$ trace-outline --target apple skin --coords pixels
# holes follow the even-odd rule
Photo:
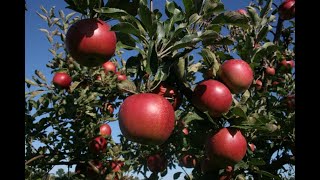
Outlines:
[[[112,131],[110,126],[108,124],[105,124],[101,125],[99,129],[100,131],[100,135],[103,136],[111,136]]]
[[[294,61],[292,60],[282,60],[280,63],[280,65],[286,69],[290,69],[294,67],[295,65]]]
[[[275,68],[271,67],[267,67],[265,71],[266,73],[267,74],[271,76],[274,76],[275,74]]]
[[[78,21],[71,26],[68,30],[66,36],[66,48],[68,53],[80,64],[84,66],[91,67],[99,66],[103,64],[106,59],[110,59],[115,53],[116,45],[117,40],[115,32],[110,31],[111,26],[99,19],[92,18],[94,19],[83,19]]]
[[[162,82],[151,92],[160,95],[164,97],[172,98],[173,100],[172,105],[175,111],[176,110],[180,107],[180,106],[182,102],[182,98],[180,93],[177,90],[177,89],[171,86],[164,82]]]
[[[159,145],[164,143],[168,139],[172,132],[174,128],[175,124],[175,115],[174,110],[172,106],[168,100],[163,97],[156,94],[150,93],[142,93],[129,96],[125,99],[120,107],[119,112],[119,126],[122,133],[129,140],[143,144],[152,145]]]
[[[256,147],[255,146],[253,143],[250,143],[249,146],[251,151],[254,152]]]
[[[124,162],[122,161],[113,161],[109,162],[109,164],[110,168],[111,166],[112,172],[117,172],[121,171],[121,167],[125,166],[124,165]]]
[[[206,150],[207,156],[212,160],[218,163],[220,167],[223,167],[227,165],[232,165],[242,160],[246,153],[247,147],[247,142],[245,138],[242,134],[240,130],[233,128],[230,127],[226,128],[222,128],[216,132],[211,135],[207,140],[205,148]]]
[[[53,78],[53,83],[56,87],[64,89],[68,89],[70,87],[72,80],[72,79],[69,75],[68,73],[64,72],[59,72],[55,73],[55,74]]]
[[[257,81],[256,79],[256,88],[257,90],[261,90],[262,88],[262,81],[258,79]]]
[[[247,15],[247,11],[243,9],[240,9],[236,11],[243,15]]]
[[[96,137],[92,140],[90,141],[89,146],[89,150],[93,153],[98,154],[102,152],[105,152],[107,147],[107,141],[103,136],[99,136],[97,137]]]
[[[110,72],[116,73],[116,66],[113,62],[109,61],[108,61],[104,63],[103,63],[102,67],[103,67],[105,73],[108,74]]]
[[[289,20],[295,17],[295,0],[286,0],[279,6],[278,11],[281,19],[285,20]]]
[[[198,84],[194,90],[193,94],[192,99],[193,104],[201,110],[204,111],[208,111],[210,115],[214,117],[218,117],[222,115],[224,113],[228,112],[232,104],[232,95],[229,89],[222,83],[216,80],[215,80],[209,79],[211,80],[205,80]]]
[[[121,72],[116,72],[117,77],[117,81],[123,81],[127,79],[127,76],[124,74],[119,73]]]
[[[147,166],[151,172],[152,172],[156,173],[161,172],[165,170],[167,166],[167,162],[166,158],[162,156],[159,154],[153,154],[155,155],[150,155],[147,159]]]
[[[231,59],[226,61],[220,66],[220,67],[218,71],[218,76],[222,81],[230,90],[232,93],[237,94],[242,93],[248,89],[252,83],[254,77],[253,72],[250,66],[246,61],[239,59]]]

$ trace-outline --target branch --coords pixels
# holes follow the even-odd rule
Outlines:
[[[25,165],[27,165],[33,161],[40,158],[44,157],[46,156],[42,154],[37,156],[36,156],[32,158],[26,162],[25,161]]]
[[[284,20],[280,18],[280,15],[278,18],[277,28],[276,26],[276,32],[274,36],[274,41],[273,39],[274,44],[278,44],[279,38],[280,40],[280,36],[282,29]]]

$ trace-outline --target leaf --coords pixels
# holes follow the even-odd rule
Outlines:
[[[240,14],[240,13],[233,11],[229,11],[220,14],[214,18],[211,22],[211,24],[226,25],[232,25],[241,27],[245,29],[247,29],[249,27],[248,22],[248,18],[247,20],[246,16]]]
[[[188,72],[194,72],[195,73],[199,71],[199,69],[203,68],[202,67],[202,65],[199,61],[198,63],[192,64],[189,66],[188,67]]]
[[[187,124],[191,122],[191,121],[198,120],[205,120],[196,113],[189,113],[183,118],[185,123]]]
[[[114,31],[118,31],[123,33],[135,35],[136,37],[141,38],[141,35],[140,31],[135,28],[131,23],[126,22],[122,22],[117,24],[113,26],[112,26],[111,30]]]
[[[157,72],[158,66],[158,62],[159,64],[157,54],[155,50],[155,45],[154,41],[151,41],[148,47],[147,61],[146,68],[146,72],[149,74],[155,74],[153,73]]]
[[[41,71],[37,70],[35,70],[35,73],[38,77],[44,81],[47,81],[45,77]]]
[[[170,50],[172,51],[170,52],[172,52],[179,49],[188,47],[194,45],[200,41],[201,41],[201,38],[194,34],[190,34],[192,35],[187,35],[183,37],[180,41],[178,41],[174,44]]]
[[[260,18],[264,18],[268,13],[271,9],[273,0],[268,0],[265,6],[261,11],[260,14]]]
[[[250,165],[261,166],[265,165],[267,163],[261,158],[251,158],[249,162]]]
[[[240,102],[242,103],[240,104],[245,104],[249,98],[250,96],[250,92],[251,91],[247,90],[242,94],[241,98]]]
[[[246,114],[243,109],[239,106],[236,106],[238,107],[234,107],[231,111],[232,111],[232,115],[233,114],[236,116],[238,116],[246,119],[247,118]]]
[[[75,81],[71,84],[70,89],[71,94],[81,82],[82,81],[78,82],[80,81]]]
[[[277,46],[275,45],[271,42],[268,42],[266,43],[257,50],[256,51],[250,61],[251,63],[254,62],[260,62],[263,57],[268,55],[269,54],[273,53],[277,50]]]
[[[261,41],[267,36],[268,32],[270,32],[272,30],[272,26],[268,25],[267,25],[265,26],[264,26],[258,34],[257,37],[256,42],[260,42]]]
[[[180,57],[182,58],[179,58],[178,63],[176,65],[175,71],[176,69],[176,75],[178,76],[179,80],[185,80],[186,72],[186,70],[185,72],[187,65],[186,67],[186,63],[187,63],[185,58],[184,57]]]
[[[42,6],[44,5],[40,5],[40,9],[41,9],[43,13],[48,14],[48,11]]]
[[[33,81],[26,78],[25,81],[28,85],[38,86],[38,84]]]
[[[247,7],[249,16],[251,20],[251,22],[254,27],[258,27],[259,23],[260,25],[261,19],[256,11],[253,7],[249,6]]]
[[[40,31],[46,33],[46,35],[49,35],[49,31],[46,29],[41,29],[43,28],[39,29]]]
[[[48,36],[46,36],[48,40],[52,45],[53,42],[53,38],[51,36],[47,35]]]
[[[150,37],[152,37],[156,31],[156,28],[157,24],[153,22],[150,10],[149,9],[147,6],[143,5],[140,4],[140,6],[138,10],[138,14],[144,27],[147,31]]]
[[[224,4],[219,1],[221,0],[206,0],[203,7],[204,16],[207,17],[208,17],[216,13],[218,13],[224,11]]]
[[[133,48],[133,50],[136,46],[136,39],[135,39],[131,36],[128,34],[121,32],[116,32],[116,35],[118,43],[120,42],[125,45],[132,47],[130,50]]]
[[[59,14],[62,20],[64,21],[65,19],[65,15],[63,11],[61,10],[59,10]]]
[[[135,85],[132,81],[126,80],[125,80],[121,81],[121,82],[117,84],[117,88],[120,90],[122,90],[133,93],[137,93],[136,92],[137,89]]]
[[[45,16],[37,12],[36,12],[41,18],[47,22],[48,22],[48,18]]]
[[[182,173],[183,172],[176,172],[173,176],[174,179],[178,179]]]
[[[201,20],[201,16],[199,14],[195,13],[196,14],[192,14],[189,18],[189,23],[190,25],[196,23],[200,18]]]
[[[161,41],[162,41],[165,36],[165,32],[164,27],[162,23],[158,22],[157,25],[157,36],[158,34],[157,39],[157,44]]]
[[[221,64],[217,61],[215,54],[208,49],[202,49],[200,53],[199,53],[203,58],[205,63],[207,63],[209,67],[213,67],[213,75],[216,76],[216,72],[217,73],[219,69]]]
[[[272,174],[266,171],[260,170],[256,173],[262,174],[260,175],[266,176],[272,178],[274,178],[276,180],[280,180],[282,179],[278,176]]]
[[[29,96],[30,99],[44,92],[43,90],[40,90],[36,91],[32,91],[30,94],[30,98]]]
[[[126,66],[126,72],[130,74],[131,73],[135,74],[138,73],[139,70],[141,65],[141,61],[140,61],[142,57],[140,56],[131,56],[126,62],[125,68]]]
[[[73,12],[69,13],[66,17],[65,21],[67,22],[72,16],[76,14],[76,12]]]
[[[186,14],[186,18],[191,17],[189,16],[195,12],[194,6],[194,4],[193,0],[183,0],[183,2],[185,9]]]

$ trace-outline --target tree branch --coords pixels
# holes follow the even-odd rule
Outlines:
[[[280,18],[280,15],[278,18],[277,28],[276,26],[276,31],[273,42],[275,43],[273,44],[278,44],[278,40],[279,41],[282,29],[284,20]]]
[[[37,159],[45,157],[46,156],[42,154],[37,156],[36,156],[25,162],[25,165],[27,165],[35,160],[37,160]]]

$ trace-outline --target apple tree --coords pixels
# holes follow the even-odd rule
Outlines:
[[[178,167],[191,169],[190,173],[176,171],[171,179],[183,178],[188,179],[280,179],[294,174],[295,156],[295,38],[295,0],[276,1],[270,0],[257,0],[238,10],[227,10],[221,0],[201,0],[165,1],[164,7],[155,7],[155,1],[140,0],[110,0],[106,2],[102,0],[83,1],[75,0],[66,0],[67,8],[74,12],[67,14],[62,10],[40,8],[38,14],[49,26],[41,29],[51,45],[52,59],[46,64],[54,79],[47,79],[42,72],[36,69],[33,78],[26,78],[27,91],[25,97],[25,179],[40,179],[47,176],[49,171],[56,165],[76,166],[72,179],[138,179],[138,174],[147,179],[159,179]],[[115,141],[111,134],[114,130],[107,124],[113,121],[119,121],[119,141]],[[36,142],[42,144],[38,147],[33,146]]]

